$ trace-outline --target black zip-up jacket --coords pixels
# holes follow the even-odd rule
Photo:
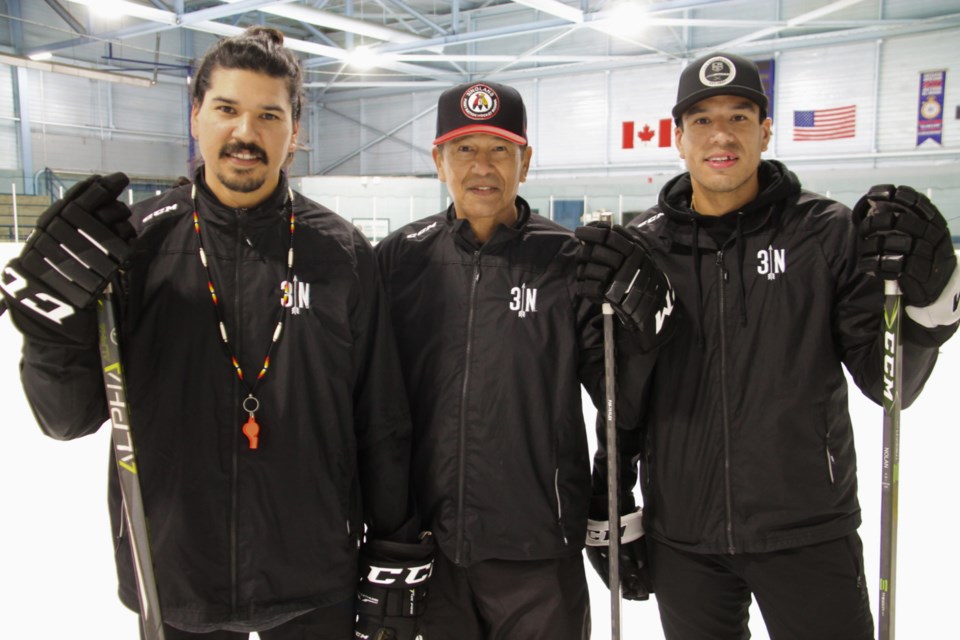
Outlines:
[[[287,180],[263,204],[249,210],[223,207],[203,185],[200,169],[197,192],[202,236],[230,342],[248,382],[256,379],[282,310],[284,325],[265,376],[257,386],[259,449],[251,450],[240,428],[248,416],[240,406],[246,394],[223,347],[192,220],[191,184],[133,206],[138,232],[134,257],[124,275],[121,332],[132,426],[137,444],[139,475],[153,550],[163,618],[175,626],[194,631],[227,628],[242,631],[263,629],[314,607],[353,599],[358,578],[358,544],[365,521],[373,535],[385,536],[400,528],[407,518],[410,422],[373,248],[350,223],[301,195],[293,194],[295,222],[293,282],[286,282],[289,235]],[[24,345],[23,384],[42,429],[54,438],[69,439],[95,432],[107,417],[97,349],[68,348],[28,337]],[[127,535],[121,520],[117,473],[110,469],[110,505],[122,602],[139,610]]]
[[[741,211],[735,212],[729,238],[718,245],[709,226],[718,222],[690,210],[691,182],[686,172],[663,187],[658,205],[631,223],[674,288],[681,311],[673,338],[656,353],[625,358],[619,364],[619,427],[639,430],[622,438],[626,487],[634,486],[637,466],[629,460],[639,455],[645,531],[658,541],[694,552],[726,554],[775,551],[835,539],[855,531],[860,523],[855,451],[843,365],[866,396],[880,403],[883,389],[883,292],[881,280],[857,272],[857,232],[848,207],[802,189],[796,176],[776,161],[761,162],[761,194]],[[921,346],[909,338],[924,330],[904,317],[903,405],[908,406],[920,391],[937,359],[937,346]],[[594,480],[605,478],[605,458],[600,454]]]
[[[457,564],[465,567],[486,559],[525,560],[556,558],[578,553],[584,545],[590,492],[589,454],[582,414],[581,381],[592,394],[602,393],[602,333],[596,323],[600,310],[575,298],[576,241],[570,231],[531,212],[527,203],[518,197],[519,220],[512,228],[500,225],[488,241],[479,245],[467,220],[455,218],[454,208],[404,226],[376,246],[410,401],[414,432],[413,473],[417,506],[444,553]]]

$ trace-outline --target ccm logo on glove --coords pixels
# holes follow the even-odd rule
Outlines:
[[[428,578],[432,575],[432,561],[418,566],[398,568],[392,567],[382,567],[371,565],[367,578],[367,582],[383,585],[391,585],[398,584],[399,580],[402,584],[412,586],[426,582]]]
[[[3,276],[0,280],[0,288],[10,296],[16,299],[26,308],[54,323],[62,325],[64,319],[74,314],[74,308],[46,292],[34,290],[31,295],[28,291],[27,296],[21,296],[21,292],[27,292],[29,288],[29,283],[26,278],[17,272],[13,267],[8,265],[3,269]]]

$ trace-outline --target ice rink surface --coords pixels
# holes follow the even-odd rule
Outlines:
[[[25,638],[44,640],[94,637],[113,640],[137,639],[137,617],[117,600],[112,541],[107,515],[106,474],[112,469],[107,428],[90,437],[70,442],[57,442],[41,434],[23,397],[18,376],[21,339],[6,316],[0,319],[0,383],[3,393],[0,444],[0,578],[5,596],[0,600],[0,639]],[[960,572],[959,536],[956,495],[960,489],[960,420],[957,416],[960,375],[960,336],[944,347],[939,363],[919,400],[902,415],[896,618],[899,637],[909,640],[957,637],[955,581]],[[851,415],[854,421],[859,462],[859,484],[864,523],[861,528],[872,607],[876,618],[879,546],[879,519],[882,410],[851,389]],[[655,601],[623,603],[623,640],[662,640]],[[609,638],[609,594],[588,565],[593,612],[593,640]],[[757,609],[751,611],[751,627],[755,640],[768,639]],[[13,244],[0,244],[0,265],[18,250]],[[586,419],[591,432],[595,411],[584,394]]]

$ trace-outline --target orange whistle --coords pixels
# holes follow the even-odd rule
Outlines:
[[[243,424],[242,431],[249,441],[249,448],[253,450],[258,449],[258,436],[260,428],[259,424],[255,420],[253,414],[251,414],[247,422]]]

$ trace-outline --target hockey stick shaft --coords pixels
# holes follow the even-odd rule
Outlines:
[[[899,446],[900,430],[902,351],[900,340],[900,329],[902,306],[899,286],[896,281],[885,281],[884,322],[884,405],[882,460],[882,480],[880,558],[880,587],[878,621],[878,640],[893,640],[895,636],[895,611],[899,469]]]
[[[621,597],[619,563],[620,529],[619,498],[619,462],[616,427],[616,392],[614,314],[612,306],[605,302],[602,306],[604,335],[605,405],[608,515],[609,529],[608,583],[611,601],[611,640],[620,640],[621,609]]]
[[[115,305],[112,288],[108,285],[97,305],[100,352],[106,396],[112,428],[112,439],[123,502],[123,516],[127,528],[140,601],[140,616],[145,640],[164,640],[164,635],[157,588],[140,485],[127,398],[127,389],[122,368]]]

